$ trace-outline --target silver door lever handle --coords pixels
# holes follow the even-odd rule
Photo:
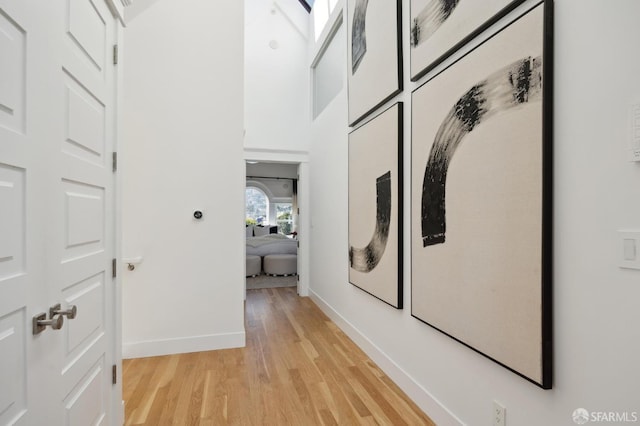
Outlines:
[[[73,319],[76,317],[77,313],[77,309],[76,305],[72,305],[66,310],[61,310],[61,304],[57,304],[50,308],[49,313],[49,317],[52,318],[57,315],[64,316],[65,316],[69,319]]]
[[[58,316],[54,318],[53,317],[48,320],[46,318],[46,313],[43,312],[33,317],[33,334],[36,335],[40,333],[45,330],[47,326],[51,326],[51,328],[55,330],[59,330],[63,326],[64,320],[64,316]]]

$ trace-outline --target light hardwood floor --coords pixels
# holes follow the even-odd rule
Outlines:
[[[308,298],[297,297],[295,288],[248,290],[246,306],[247,344],[245,348],[125,360],[123,371],[126,425],[360,425],[433,425],[429,418]]]

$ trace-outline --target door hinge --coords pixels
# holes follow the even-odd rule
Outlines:
[[[118,165],[118,157],[117,152],[112,152],[112,171],[115,172],[117,171]]]
[[[112,278],[116,278],[117,276],[117,262],[115,258],[113,259],[112,260]]]
[[[115,44],[113,46],[113,65],[117,65],[118,63],[118,46],[119,45]]]
[[[117,384],[117,365],[114,364],[112,367],[112,384]]]

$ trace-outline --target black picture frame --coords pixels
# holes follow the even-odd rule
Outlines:
[[[403,309],[403,114],[403,102],[397,102],[349,134],[348,233],[349,283],[397,309]]]
[[[410,43],[411,81],[417,81],[468,43],[474,39],[527,0],[492,0],[502,2],[499,6],[487,4],[484,0],[480,2],[444,2],[440,0],[411,0],[410,23]],[[460,8],[468,8],[473,17],[470,22],[459,24],[455,21],[456,15],[461,9],[443,11],[444,15],[437,23],[437,30],[433,30],[434,35],[437,31],[450,33],[458,31],[462,33],[452,34],[449,39],[443,36],[444,40],[430,40],[421,53],[417,46],[417,39],[420,31],[416,21],[422,10],[415,6],[415,2],[426,2],[432,3],[453,4]]]
[[[366,0],[347,0],[347,64],[348,122],[351,127],[358,124],[403,90],[402,12],[401,0],[370,1]]]
[[[553,0],[543,0],[514,17],[506,26],[420,86],[412,93],[411,272],[411,315],[543,389],[552,389],[552,334],[553,142]],[[508,206],[509,212],[500,212],[510,221],[508,225],[499,220],[488,205]],[[483,186],[483,182],[504,182],[504,187],[497,190]],[[530,55],[540,47],[540,58]],[[509,93],[508,97],[495,97],[497,93]],[[526,215],[506,214],[526,210]],[[513,180],[524,184],[508,187]],[[533,30],[539,37],[527,37]]]

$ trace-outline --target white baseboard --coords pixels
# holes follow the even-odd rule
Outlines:
[[[169,339],[137,342],[124,342],[122,345],[122,358],[126,359],[194,352],[245,347],[245,332],[239,332],[237,333],[230,333]]]
[[[310,297],[331,320],[337,325],[416,403],[438,426],[458,426],[465,424],[453,414],[422,386],[418,383],[392,359],[332,307],[310,288]]]

